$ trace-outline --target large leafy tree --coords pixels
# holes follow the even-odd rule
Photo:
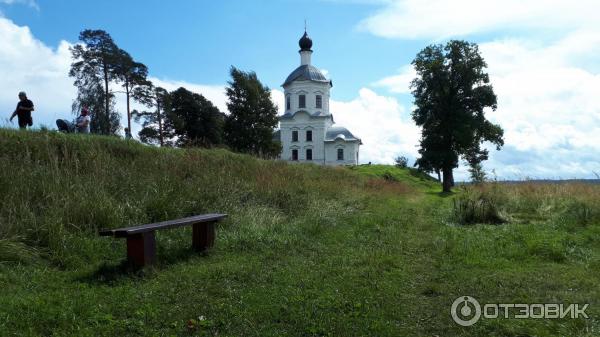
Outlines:
[[[226,144],[233,150],[263,157],[274,157],[280,153],[280,145],[273,141],[272,133],[278,122],[277,109],[271,98],[270,89],[261,83],[254,72],[245,72],[233,67],[230,69],[231,80],[225,91],[229,99],[227,106],[230,113],[226,118],[224,128]]]
[[[422,128],[419,153],[421,153],[415,164],[425,171],[441,171],[443,179],[443,191],[450,191],[454,181],[453,169],[457,167],[460,158],[467,160],[472,167],[488,158],[488,151],[480,145],[485,141],[491,142],[499,150],[503,143],[503,131],[501,127],[488,121],[483,111],[488,108],[495,110],[497,106],[497,98],[490,83],[488,74],[484,71],[488,66],[480,54],[476,44],[453,40],[444,45],[431,45],[419,52],[412,63],[418,75],[411,83],[412,93],[415,99],[416,108],[413,112],[412,117],[416,124]]]
[[[114,96],[109,88],[109,84],[118,79],[116,67],[121,54],[119,49],[109,34],[102,30],[85,30],[80,33],[79,39],[81,43],[71,48],[73,61],[69,75],[75,78],[74,84],[78,89],[78,98],[72,108],[78,109],[90,102],[94,103],[89,106],[95,109],[91,111],[93,116],[92,130],[98,133],[111,134],[117,131],[119,127],[117,114],[114,110],[114,103],[111,103]],[[103,105],[95,104],[102,99]]]
[[[208,100],[203,96],[181,87],[169,94],[168,117],[173,126],[177,145],[182,146],[198,146],[207,147],[222,144],[222,131],[224,119],[224,114]]]
[[[127,119],[127,126],[130,131],[131,129],[131,112],[130,103],[131,99],[147,106],[151,106],[153,101],[152,96],[152,83],[147,79],[148,73],[148,68],[142,63],[134,61],[130,54],[123,50],[119,50],[115,65],[115,73],[117,78],[121,83],[126,95]]]
[[[150,92],[151,105],[148,106],[156,108],[154,111],[145,111],[139,112],[134,110],[133,113],[137,122],[143,121],[142,129],[139,133],[140,140],[145,143],[163,146],[167,145],[172,146],[174,145],[175,132],[172,124],[172,120],[166,116],[166,111],[170,111],[170,96],[168,91],[161,87],[154,87]]]

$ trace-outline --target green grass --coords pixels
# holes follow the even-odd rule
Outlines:
[[[599,186],[529,184],[514,186],[486,185],[459,192],[455,195],[441,194],[438,184],[412,170],[376,165],[347,168],[327,168],[259,160],[221,150],[187,150],[159,149],[111,138],[0,130],[0,336],[424,336],[600,336],[600,190]],[[124,268],[125,242],[96,235],[98,229],[163,220],[205,212],[225,212],[231,216],[218,229],[216,246],[206,254],[194,254],[189,247],[192,234],[188,228],[157,232],[158,265],[135,273]],[[531,320],[483,319],[472,327],[458,327],[450,317],[450,306],[456,297],[469,294],[484,303],[589,303],[588,319]],[[457,222],[454,198],[467,197],[473,200],[492,194],[495,206],[509,221],[503,224],[474,223],[466,225]]]

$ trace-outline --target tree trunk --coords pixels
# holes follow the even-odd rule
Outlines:
[[[451,190],[453,178],[452,168],[446,167],[444,167],[442,171],[443,171],[443,182],[442,184],[443,188],[443,192],[451,192]]]
[[[110,132],[110,121],[109,106],[110,106],[108,86],[109,85],[108,74],[108,70],[106,65],[104,65],[103,70],[104,74],[105,90],[105,121],[106,123],[104,127],[104,130],[102,130],[102,133],[107,134],[111,133]]]
[[[129,84],[127,81],[125,84],[126,93],[127,109],[127,119],[128,131],[130,135],[131,133],[131,121],[130,102],[130,95]]]
[[[160,146],[163,147],[164,145],[163,134],[163,130],[161,113],[160,100],[158,100],[157,103],[157,115],[159,127],[159,136]]]

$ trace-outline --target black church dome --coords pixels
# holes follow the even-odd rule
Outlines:
[[[308,36],[306,30],[303,35],[299,41],[299,44],[301,51],[310,51],[312,46],[312,41]]]

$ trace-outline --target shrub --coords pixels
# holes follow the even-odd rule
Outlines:
[[[454,199],[452,215],[453,222],[462,225],[481,223],[494,224],[500,224],[508,221],[504,210],[505,198],[501,191],[493,186],[486,186],[484,187],[463,187],[463,191]]]
[[[408,163],[408,159],[404,156],[399,156],[395,158],[395,166],[399,168],[406,168]]]
[[[579,200],[571,200],[564,202],[563,209],[556,218],[556,220],[566,225],[572,229],[580,227],[584,227],[596,223],[600,223],[600,210],[589,203]]]
[[[478,184],[483,183],[487,181],[487,176],[481,164],[482,163],[473,163],[469,169],[469,172],[471,179],[472,182]]]

